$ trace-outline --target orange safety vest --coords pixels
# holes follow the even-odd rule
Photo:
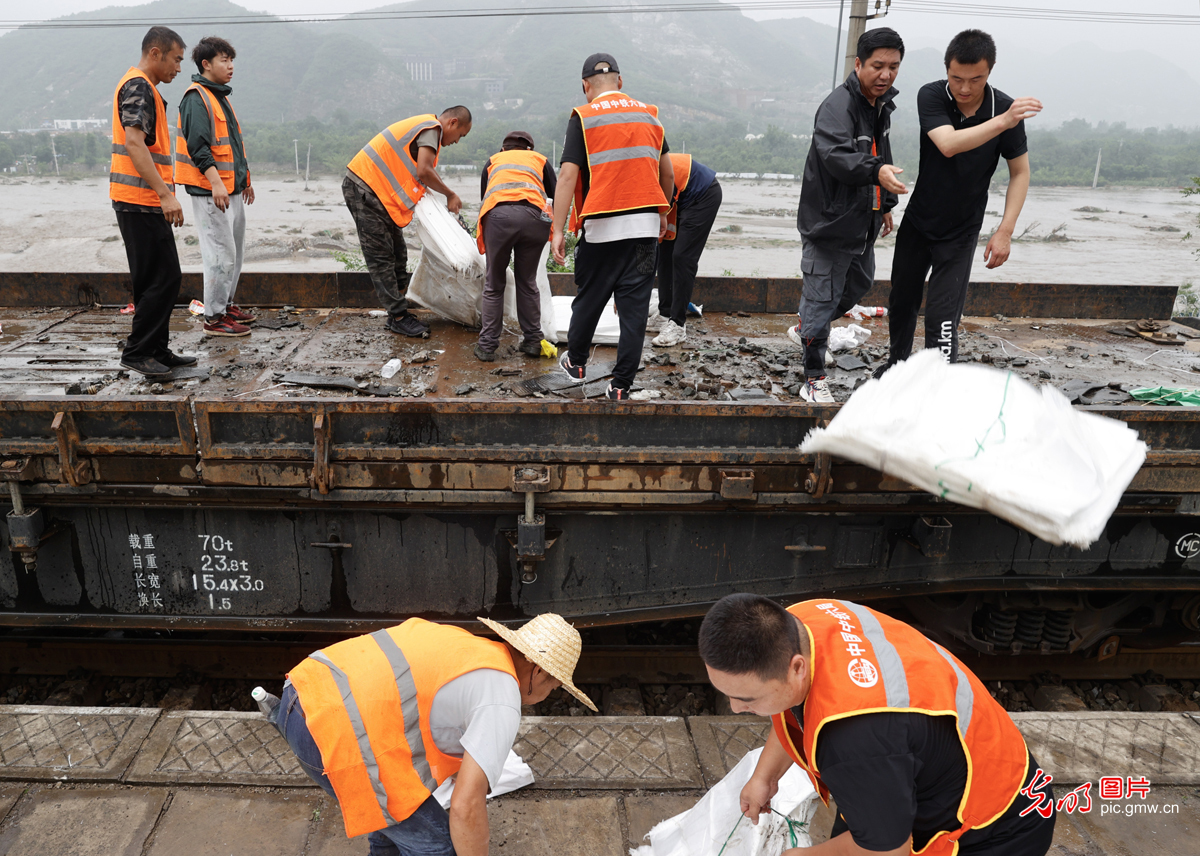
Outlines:
[[[659,164],[665,133],[658,119],[658,108],[627,97],[616,91],[599,96],[589,103],[573,110],[581,119],[590,177],[586,201],[581,181],[576,186],[573,214],[570,229],[577,230],[580,221],[591,215],[628,211],[652,207],[665,208],[669,206],[659,182]]]
[[[825,804],[830,793],[820,778],[816,760],[818,739],[825,723],[857,715],[887,710],[954,716],[968,766],[967,782],[958,810],[959,829],[937,833],[919,853],[923,856],[955,856],[962,833],[990,825],[1008,810],[1021,789],[1027,773],[1028,749],[1014,722],[974,674],[954,656],[910,626],[864,606],[847,601],[811,600],[795,604],[787,610],[805,624],[810,642],[811,686],[804,705],[804,721],[802,729],[791,710],[772,717],[775,734],[791,758],[806,771]]]
[[[671,207],[668,213],[667,230],[663,240],[672,241],[677,238],[678,199],[686,188],[689,181],[692,165],[692,156],[685,154],[668,153],[669,158],[673,169],[675,186],[675,191]]]
[[[493,669],[517,675],[506,645],[474,636],[466,630],[413,618],[397,626],[343,641],[310,655],[288,674],[302,705],[307,723],[341,807],[347,835],[353,837],[391,826],[409,817],[445,779],[458,772],[463,759],[444,754],[437,747],[430,732],[429,715],[435,695],[444,685],[468,672],[480,669]]]
[[[417,163],[409,150],[412,143],[420,133],[432,128],[441,128],[435,115],[426,114],[409,118],[393,124],[372,139],[349,163],[348,169],[365,182],[383,203],[394,222],[402,228],[410,223],[417,203],[426,191],[417,178]],[[439,133],[438,154],[441,146]]]
[[[548,158],[532,150],[507,150],[492,156],[489,163],[489,178],[477,221],[477,243],[480,252],[485,254],[483,216],[496,205],[502,202],[527,202],[547,213],[551,213],[543,181],[543,171]]]
[[[206,87],[194,82],[185,92],[198,91],[210,116],[212,127],[210,148],[218,174],[227,191],[233,193],[235,186],[234,157],[226,116],[213,94]],[[194,164],[188,151],[180,113],[177,122],[175,142],[175,159],[174,174],[176,183],[198,187],[211,191],[211,184],[205,175]],[[240,136],[240,123],[234,110],[234,120]],[[244,138],[242,145],[245,158]]]
[[[140,175],[134,166],[126,147],[126,131],[120,120],[120,110],[119,97],[121,88],[131,79],[139,77],[150,83],[156,103],[155,142],[148,150],[160,176],[169,189],[174,190],[171,163],[170,129],[166,118],[165,103],[146,73],[132,66],[119,81],[114,92],[112,122],[112,150],[110,170],[110,200],[152,207],[161,207],[162,203],[157,193]]]

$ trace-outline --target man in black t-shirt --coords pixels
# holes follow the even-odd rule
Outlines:
[[[987,83],[996,55],[993,37],[979,30],[965,30],[953,38],[944,55],[948,79],[925,84],[917,95],[921,135],[919,179],[897,232],[889,305],[890,355],[875,376],[910,356],[926,275],[930,280],[925,312],[925,348],[939,348],[948,363],[957,360],[958,334],[973,258],[985,214],[990,183],[1001,156],[1008,162],[1009,180],[1003,218],[984,249],[984,259],[989,270],[1003,264],[1009,257],[1012,236],[1029,187],[1030,171],[1023,120],[1037,116],[1042,104],[1034,98],[1012,99]]]

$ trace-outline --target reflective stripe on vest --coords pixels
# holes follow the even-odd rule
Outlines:
[[[120,90],[128,81],[139,77],[145,80],[152,90],[155,101],[155,143],[147,147],[160,177],[170,190],[174,191],[171,164],[170,129],[166,119],[165,104],[156,88],[145,73],[136,68],[130,68],[117,84],[113,98],[111,154],[110,165],[110,197],[113,201],[158,208],[162,203],[157,192],[140,175],[134,166],[126,145],[126,131],[120,120]]]
[[[689,183],[692,166],[692,155],[669,153],[668,157],[672,166],[674,177],[674,191],[671,208],[668,213],[667,230],[663,240],[668,241],[674,240],[677,236],[678,200]]]
[[[394,222],[402,227],[411,222],[414,208],[426,191],[417,178],[417,163],[408,150],[410,146],[423,131],[441,127],[435,116],[427,114],[409,118],[393,124],[373,138],[350,162],[348,169],[362,180],[378,196]],[[439,134],[438,154],[441,145]]]
[[[412,618],[401,625],[339,642],[311,655],[292,670],[289,676],[296,691],[311,734],[321,754],[323,768],[339,800],[348,836],[361,835],[406,820],[442,782],[457,772],[463,760],[440,752],[429,729],[430,708],[438,690],[459,676],[478,669],[495,669],[517,677],[505,645],[476,637],[464,630]]]
[[[659,179],[659,166],[664,136],[657,108],[613,92],[599,95],[588,104],[575,108],[582,125],[589,172],[589,187],[585,200],[582,181],[577,183],[571,227],[576,230],[580,221],[591,215],[629,211],[647,208],[667,208],[669,204],[663,193]]]
[[[858,604],[845,601],[822,600],[797,603],[788,610],[804,623],[810,642],[811,687],[804,703],[804,721],[802,729],[790,711],[772,717],[774,731],[791,758],[804,768],[825,802],[830,794],[821,780],[817,758],[821,730],[826,723],[854,715],[893,710],[954,717],[968,767],[967,781],[957,814],[961,828],[937,833],[920,852],[923,856],[954,856],[962,832],[987,826],[1006,812],[1018,795],[1027,774],[1028,750],[1015,724],[978,679],[949,652],[910,626]]]
[[[549,214],[548,201],[544,186],[543,173],[547,161],[546,157],[534,151],[514,149],[497,153],[490,160],[488,166],[488,180],[477,221],[477,245],[481,253],[486,253],[483,217],[497,204],[511,202],[525,202]]]
[[[184,94],[194,90],[198,92],[210,117],[210,152],[219,176],[227,191],[231,194],[235,188],[234,155],[226,117],[214,94],[198,83],[193,83]],[[174,174],[177,183],[199,187],[211,191],[211,185],[206,175],[197,168],[191,159],[182,125],[181,111],[177,120],[175,141]],[[234,120],[241,134],[240,124],[234,111]],[[243,158],[245,153],[243,140]]]
[[[369,740],[364,721],[352,691],[348,676],[319,650],[310,655],[311,659],[322,664],[328,668],[341,694],[343,703],[353,727],[356,740],[373,789],[387,825],[394,825],[397,821],[393,819],[387,810],[387,794],[379,775],[379,767]]]

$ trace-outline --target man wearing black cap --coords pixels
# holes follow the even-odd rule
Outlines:
[[[608,300],[613,297],[621,325],[617,361],[606,395],[612,400],[627,400],[641,356],[657,264],[658,242],[666,233],[668,204],[674,193],[673,170],[657,108],[624,95],[619,69],[612,55],[597,52],[584,61],[582,87],[588,102],[572,111],[568,125],[554,207],[553,250],[557,263],[565,264],[565,226],[573,205],[572,227],[581,235],[575,253],[575,277],[578,293],[573,302],[567,351],[559,362],[564,372],[577,384],[587,381],[586,367],[594,331]]]
[[[542,251],[550,237],[550,200],[555,196],[556,178],[553,168],[545,156],[534,151],[534,140],[527,131],[513,131],[504,138],[501,151],[490,158],[483,168],[481,179],[481,205],[477,231],[478,248],[486,255],[486,282],[482,299],[482,327],[474,355],[483,362],[494,361],[502,325],[506,273],[509,263],[513,258],[517,314],[523,336],[518,350],[529,356],[541,356],[540,298],[536,278]]]

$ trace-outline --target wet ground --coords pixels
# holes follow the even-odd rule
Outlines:
[[[383,320],[364,310],[298,308],[259,311],[260,322],[248,338],[205,337],[199,319],[178,308],[171,323],[173,350],[199,356],[198,366],[179,370],[159,383],[119,369],[120,348],[132,321],[113,308],[0,308],[0,386],[6,396],[79,394],[110,395],[209,395],[270,400],[298,396],[354,396],[462,398],[589,397],[603,396],[616,347],[596,346],[590,361],[596,381],[581,389],[561,382],[553,359],[527,357],[516,352],[517,337],[506,331],[494,364],[474,359],[475,332],[421,312],[434,328],[428,340],[407,339],[384,330]],[[1200,386],[1200,337],[1200,332],[1175,325],[1183,345],[1167,347],[1128,335],[1121,320],[965,318],[960,359],[1006,368],[1029,380],[1067,389],[1072,398],[1084,391],[1084,403],[1127,404],[1127,390],[1144,386]],[[669,349],[652,348],[648,334],[635,390],[650,400],[797,400],[803,374],[800,351],[785,335],[795,316],[724,313],[690,321],[686,343]],[[887,355],[887,319],[859,321],[872,335],[861,347],[837,354],[828,376],[836,399],[844,400]],[[401,369],[391,378],[382,378],[381,369],[392,358],[401,359]]]

